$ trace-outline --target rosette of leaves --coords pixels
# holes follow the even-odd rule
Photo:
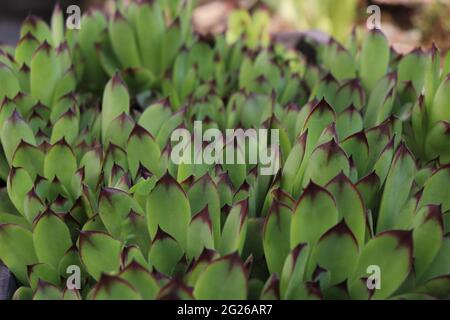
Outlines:
[[[1,166],[6,187],[0,191],[0,258],[21,283],[14,299],[389,299],[449,298],[449,225],[450,195],[447,186],[450,174],[443,147],[426,159],[410,134],[415,133],[414,106],[421,92],[431,106],[433,123],[442,122],[446,77],[425,76],[431,57],[417,50],[404,57],[397,57],[380,31],[368,32],[360,50],[354,37],[346,47],[334,41],[319,47],[319,65],[311,66],[276,45],[250,49],[241,36],[233,46],[227,45],[223,35],[215,37],[214,46],[206,48],[212,58],[220,51],[223,65],[204,65],[189,75],[189,68],[195,64],[192,44],[184,43],[167,77],[143,111],[131,102],[136,99],[123,72],[114,72],[99,97],[89,97],[82,92],[47,91],[39,87],[28,92],[15,82],[19,77],[12,54],[5,53],[5,98],[0,111],[2,147],[5,155]],[[194,120],[201,120],[205,129],[278,129],[280,149],[274,154],[281,167],[275,175],[262,175],[263,163],[199,163],[188,139],[181,156],[192,161],[176,164],[170,158],[178,143],[170,138],[175,129],[194,131]],[[56,61],[63,61],[48,41],[32,55],[38,73],[30,75],[30,83],[43,76],[39,68],[53,51]],[[267,152],[272,141],[259,141],[249,133],[239,147],[233,145],[235,156],[249,157],[248,151],[256,145]],[[138,3],[126,8],[118,7],[120,13],[111,23],[123,23],[122,17],[133,21],[133,6],[145,5],[162,14],[149,3]],[[80,289],[70,287],[72,266],[80,268]],[[370,287],[372,266],[380,268],[379,290]],[[20,106],[18,99],[40,100],[27,109]],[[105,16],[92,14],[83,18],[101,24]],[[218,141],[226,154],[229,141]],[[63,81],[54,74],[50,77],[60,85]],[[99,81],[86,72],[83,79]],[[120,31],[121,37],[135,33]],[[152,62],[161,65],[161,57]]]
[[[186,46],[191,42],[192,34],[190,20],[194,1],[149,1],[143,0],[128,3],[117,2],[112,16],[107,16],[102,12],[95,10],[83,15],[78,40],[87,64],[93,67],[85,74],[88,81],[96,77],[99,81],[93,82],[101,85],[107,76],[112,77],[117,70],[121,70],[121,75],[133,91],[139,92],[152,86],[159,82],[170,69],[174,62],[181,47]]]
[[[73,119],[80,116],[78,104],[82,99],[76,92],[79,74],[83,67],[73,64],[77,51],[72,40],[72,34],[71,30],[64,31],[62,13],[57,5],[54,12],[51,27],[38,17],[32,16],[27,17],[21,27],[21,37],[16,47],[1,49],[0,74],[2,85],[0,92],[0,138],[2,147],[0,161],[1,165],[0,176],[6,181],[9,166],[17,166],[21,163],[28,162],[30,167],[41,161],[40,157],[34,158],[33,154],[39,151],[32,151],[31,158],[27,159],[25,154],[16,151],[20,145],[24,148],[35,149],[41,144],[43,136],[51,136],[52,141],[59,140],[64,135],[73,140],[78,134],[78,128],[74,127]],[[33,177],[40,172],[33,170]]]

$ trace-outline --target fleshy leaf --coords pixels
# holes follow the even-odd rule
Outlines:
[[[124,269],[120,272],[119,276],[125,280],[133,286],[139,293],[144,300],[151,300],[155,299],[157,294],[159,290],[159,286],[153,276],[144,268],[139,264],[134,261]]]
[[[396,151],[392,165],[387,176],[386,183],[381,201],[377,225],[377,232],[391,229],[395,225],[398,214],[410,195],[410,189],[414,179],[414,175],[416,171],[416,164],[413,157],[410,152],[404,144],[401,144]]]
[[[105,233],[96,231],[84,231],[80,233],[78,245],[81,259],[89,274],[96,279],[100,279],[102,273],[105,273],[118,271],[120,264],[120,254],[122,247],[122,243]]]
[[[33,240],[36,254],[40,262],[46,263],[56,270],[58,267],[61,259],[65,253],[72,245],[72,243],[69,230],[63,220],[52,211],[48,209],[38,216],[34,223],[33,234]]]
[[[391,230],[379,234],[368,242],[362,250],[355,268],[354,274],[350,277],[349,282],[350,294],[353,299],[357,298],[385,299],[395,292],[406,279],[411,271],[413,250],[412,243],[412,232]],[[372,275],[372,266],[378,267],[380,272],[380,289],[369,290],[367,283],[368,278]]]
[[[154,240],[158,226],[177,240],[182,249],[187,248],[187,232],[191,217],[191,212],[189,202],[185,193],[180,185],[167,172],[158,182],[148,197],[146,207],[148,227],[150,235]]]
[[[222,235],[219,247],[219,251],[222,256],[229,254],[236,251],[241,253],[243,249],[247,231],[248,201],[246,200],[242,200],[234,205],[231,209],[226,220],[223,228]]]
[[[272,273],[281,274],[284,262],[290,251],[290,230],[292,211],[288,206],[275,199],[265,220],[263,235],[263,242],[264,252],[269,272]]]
[[[102,274],[99,280],[93,289],[92,293],[92,299],[95,300],[141,300],[141,296],[137,291],[130,283],[118,276],[113,276],[105,274]]]
[[[328,285],[331,286],[336,285],[346,280],[351,274],[358,258],[359,253],[357,241],[351,230],[347,225],[343,219],[342,221],[324,234],[313,249],[311,255],[310,261],[308,263],[308,275],[313,276],[313,272],[317,265],[330,271],[330,281]]]
[[[171,276],[177,263],[183,255],[183,251],[178,242],[171,236],[163,231],[162,229],[158,228],[154,237],[150,250],[148,258],[150,267],[168,276]]]
[[[334,198],[327,190],[313,183],[310,183],[303,192],[296,206],[292,219],[290,237],[290,244],[291,248],[295,248],[299,243],[307,243],[312,247],[326,231],[338,222],[338,212]]]
[[[27,270],[27,266],[35,264],[38,262],[33,243],[32,232],[20,226],[12,224],[0,224],[0,258],[3,262],[22,284],[28,284]]]
[[[241,259],[237,253],[232,253],[216,260],[211,263],[200,276],[194,288],[194,295],[196,299],[221,300],[244,300],[247,296],[247,275],[244,269]],[[225,282],[228,285],[224,285]]]

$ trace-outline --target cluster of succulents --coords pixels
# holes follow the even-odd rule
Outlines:
[[[0,190],[0,258],[20,283],[13,299],[417,299],[450,298],[450,110],[450,70],[442,70],[437,48],[425,53],[418,49],[403,57],[393,52],[381,31],[366,32],[361,47],[354,34],[345,46],[333,40],[326,44],[316,44],[318,64],[312,65],[302,56],[268,41],[267,29],[261,27],[265,16],[239,24],[240,16],[228,33],[206,38],[194,33],[189,24],[192,7],[186,2],[169,8],[166,1],[136,1],[127,6],[118,5],[113,17],[95,9],[83,15],[80,30],[64,30],[62,11],[55,9],[51,26],[31,15],[22,25],[21,39],[15,48],[3,46],[0,51],[0,139],[0,176],[7,186]],[[178,127],[191,130],[196,119],[211,129],[260,128],[279,129],[281,170],[275,176],[261,175],[256,164],[175,164],[169,159],[173,145],[169,135]],[[80,289],[67,286],[73,265],[81,269]],[[366,285],[372,266],[378,266],[381,276],[377,288]]]

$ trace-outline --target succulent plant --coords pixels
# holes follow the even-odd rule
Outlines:
[[[274,43],[249,46],[248,37],[258,23],[247,25],[248,31],[216,36],[208,41],[193,34],[188,23],[190,5],[170,8],[161,1],[139,1],[109,17],[97,10],[84,15],[80,31],[51,30],[42,20],[28,17],[23,26],[23,37],[11,55],[11,48],[2,47],[0,73],[2,78],[0,118],[1,142],[0,176],[7,184],[0,192],[0,258],[21,284],[13,299],[417,299],[450,298],[450,193],[446,186],[450,180],[447,91],[449,77],[441,72],[437,51],[425,52],[417,50],[401,58],[391,49],[381,31],[367,32],[360,48],[354,36],[346,47],[334,40],[326,44],[316,44],[319,64],[308,65],[305,58]],[[280,170],[274,175],[261,174],[261,163],[174,163],[170,157],[176,145],[170,136],[175,129],[195,130],[194,121],[201,121],[206,128],[227,129],[278,129]],[[381,277],[375,288],[368,285],[373,267],[379,268]],[[79,270],[80,288],[68,286],[75,266]],[[148,24],[158,22],[142,15],[160,16],[159,35]],[[179,39],[179,46],[167,48],[173,36]],[[175,21],[168,28],[163,10]],[[266,152],[270,141],[257,141]],[[195,161],[195,151],[182,155]],[[104,69],[106,57],[115,62]],[[60,12],[55,10],[54,21],[58,21]],[[111,45],[112,51],[108,53],[104,43]],[[243,147],[250,148],[251,136]],[[155,47],[152,41],[166,44]]]

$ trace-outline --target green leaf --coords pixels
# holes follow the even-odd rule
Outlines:
[[[20,90],[20,88],[19,83],[13,72],[8,66],[3,63],[0,62],[0,80],[2,84],[2,86],[0,90],[0,97],[3,101],[4,96],[13,99],[16,95]]]
[[[390,47],[387,39],[380,30],[375,29],[367,33],[363,43],[360,59],[360,75],[363,85],[367,92],[371,92],[380,78],[386,74],[388,68],[390,56]]]
[[[112,121],[117,117],[123,113],[129,114],[130,104],[130,97],[126,86],[117,72],[109,81],[106,86],[103,95],[101,116],[102,126],[102,137],[104,142],[105,142],[107,131]]]
[[[184,279],[188,286],[194,287],[198,279],[203,273],[206,268],[211,262],[220,256],[215,251],[208,249],[204,249],[200,256],[195,260],[192,263],[186,272]]]
[[[296,246],[291,251],[286,260],[283,267],[280,278],[280,295],[281,299],[289,299],[292,293],[295,288],[303,283],[304,278],[306,270],[308,255],[309,257],[310,248],[307,244],[303,243]]]
[[[65,253],[72,245],[69,229],[68,228],[62,219],[49,209],[48,209],[38,216],[34,223],[33,234],[33,240],[36,254],[40,262],[46,263],[56,270],[58,267],[61,259]]]
[[[57,271],[47,264],[43,263],[39,263],[37,264],[31,265],[27,267],[28,276],[30,287],[34,290],[36,289],[39,281],[42,280],[53,285],[57,286],[60,284],[60,280],[59,275]]]
[[[320,290],[319,286],[317,283],[307,282],[303,282],[305,283],[301,283],[295,287],[294,287],[290,293],[289,298],[291,300],[322,300],[322,294]]]
[[[154,237],[150,250],[148,258],[150,268],[156,269],[157,271],[169,276],[173,275],[174,269],[176,265],[183,255],[183,250],[177,241],[171,236],[163,231],[162,229],[158,228]]]
[[[86,151],[80,161],[80,167],[84,169],[84,182],[88,185],[91,190],[96,190],[100,177],[102,173],[103,157],[103,153],[100,146],[98,146]]]
[[[151,242],[151,239],[148,230],[147,223],[145,215],[137,212],[131,209],[128,215],[127,215],[123,224],[123,229],[122,233],[121,238],[127,241],[128,243],[137,245],[143,253],[147,253]]]
[[[444,237],[440,248],[438,252],[435,256],[431,264],[423,275],[421,280],[430,280],[443,277],[447,277],[450,273],[450,235],[448,232]]]
[[[449,147],[450,145],[449,140],[450,132],[449,130],[450,126],[450,122],[443,121],[439,121],[433,126],[426,137],[425,143],[425,147],[426,155],[427,159],[432,159],[439,158],[439,162],[442,164],[446,164],[450,163],[450,156]]]
[[[237,253],[232,253],[216,260],[212,262],[200,276],[196,283],[193,293],[196,299],[221,300],[245,300],[247,296],[247,275],[241,260]],[[228,285],[224,285],[225,282]]]
[[[260,301],[261,300],[279,300],[280,298],[279,279],[277,275],[272,273],[270,277],[269,277],[261,291]]]
[[[52,39],[55,46],[57,46],[63,41],[64,37],[64,17],[60,6],[58,2],[54,7],[54,8],[51,19],[51,29]]]
[[[108,231],[113,237],[122,238],[123,234],[124,223],[131,210],[142,213],[142,209],[128,193],[114,188],[103,188],[100,193],[99,202],[99,214],[104,224]]]
[[[343,140],[352,135],[355,134],[363,129],[363,121],[361,113],[354,105],[350,105],[349,107],[344,110],[337,116],[336,121],[336,129],[339,141]]]
[[[335,200],[339,216],[338,220],[345,219],[345,227],[348,227],[355,238],[357,242],[357,247],[362,247],[365,241],[366,221],[365,208],[363,200],[358,190],[348,177],[341,172],[326,185],[326,189],[332,194]],[[333,278],[333,270],[328,269],[331,273]]]
[[[413,240],[411,231],[405,231],[391,230],[379,234],[368,242],[362,250],[355,268],[355,270],[349,281],[350,294],[353,299],[367,298],[376,299],[385,299],[394,293],[407,278],[412,268],[413,248]],[[367,286],[366,279],[372,274],[369,266],[376,266],[380,268],[380,288],[370,291]]]
[[[418,280],[420,281],[421,277],[427,270],[434,258],[437,254],[442,244],[444,233],[443,219],[440,207],[436,205],[427,205],[418,211],[415,217],[412,225],[413,229],[414,269]]]
[[[28,284],[27,270],[27,266],[35,264],[38,262],[35,252],[31,231],[28,230],[18,225],[10,224],[0,224],[0,258],[3,262],[14,275],[21,284]]]
[[[30,178],[34,181],[37,175],[42,176],[44,175],[44,161],[45,153],[38,147],[36,147],[22,140],[19,144],[13,156],[11,166],[14,167],[20,167],[26,170],[30,176]]]
[[[22,286],[23,287],[19,287],[14,293],[12,297],[12,300],[32,300],[33,292],[33,291],[31,288]]]
[[[1,133],[1,139],[4,152],[7,160],[11,165],[14,154],[21,141],[23,141],[32,145],[36,145],[35,137],[31,129],[25,121],[17,111],[13,111],[10,117],[4,122],[3,127]]]
[[[29,66],[31,65],[31,62],[33,54],[39,45],[39,43],[37,39],[29,32],[22,36],[17,44],[15,51],[15,59],[17,63],[21,66],[25,64]]]
[[[92,300],[140,300],[142,299],[140,295],[134,287],[130,283],[118,276],[114,276],[105,274],[102,274],[99,280],[92,290],[91,294]]]
[[[103,171],[105,175],[105,180],[108,185],[111,180],[112,173],[114,166],[120,166],[124,170],[128,170],[128,162],[127,155],[125,150],[111,143],[110,143],[107,149],[103,165]]]
[[[51,109],[50,115],[50,119],[51,123],[55,123],[62,115],[66,113],[70,110],[74,111],[79,117],[79,108],[76,96],[72,93],[69,93],[57,99]],[[83,121],[80,121],[80,128],[85,127]],[[85,115],[91,117],[93,115],[88,115],[87,111]],[[81,119],[84,115],[84,113],[81,117]],[[91,120],[93,119],[88,119]]]
[[[148,226],[150,235],[154,240],[158,226],[174,238],[180,245],[182,249],[187,248],[187,234],[188,228],[191,218],[191,212],[189,202],[186,195],[180,185],[167,173],[157,182],[155,187],[151,192],[147,200],[146,209]]]
[[[429,111],[429,127],[439,121],[445,121],[450,122],[450,113],[447,108],[445,104],[449,97],[448,89],[450,84],[450,77],[448,74],[447,76],[437,89],[432,105]]]
[[[63,300],[73,300],[77,301],[78,300],[82,300],[81,296],[79,291],[75,289],[73,290],[66,288],[65,288],[63,292]]]
[[[349,228],[344,219],[340,223],[330,229],[322,236],[313,249],[311,253],[311,257],[308,263],[308,276],[311,278],[316,267],[324,268],[330,272],[330,281],[328,286],[336,285],[343,282],[350,276],[357,261],[359,253],[359,247],[356,239],[350,228]]]
[[[388,95],[395,87],[397,83],[397,72],[392,72],[387,74],[375,83],[373,89],[370,93],[367,105],[365,108],[364,121],[365,126],[368,127],[375,125],[377,121],[379,110],[380,110]]]
[[[351,135],[341,142],[342,149],[345,151],[348,156],[352,158],[355,163],[358,172],[358,176],[362,176],[366,171],[367,162],[369,155],[369,147],[367,139],[364,131],[360,131]]]
[[[192,213],[196,213],[203,209],[207,204],[210,218],[212,224],[214,240],[215,245],[218,246],[220,239],[221,232],[220,215],[220,211],[221,205],[219,193],[217,189],[216,185],[212,180],[209,174],[205,174],[200,178],[198,179],[192,184],[187,192],[191,210]]]
[[[137,41],[139,45],[139,50],[144,66],[148,68],[159,77],[161,66],[157,63],[160,59],[161,49],[161,42],[164,37],[164,32],[166,31],[164,17],[164,13],[159,2],[154,2],[150,3],[146,2],[138,2],[138,7],[135,20]],[[148,30],[152,30],[152,32],[148,32]]]
[[[222,256],[236,252],[241,253],[243,249],[246,237],[247,230],[248,214],[248,200],[242,200],[234,205],[231,209],[226,220],[223,228],[221,240],[219,246],[219,251]]]
[[[0,224],[13,224],[18,225],[25,228],[30,229],[31,229],[29,222],[23,217],[19,215],[6,213],[0,213]]]
[[[148,131],[136,124],[130,134],[127,143],[127,155],[130,172],[133,178],[136,176],[139,166],[142,165],[158,177],[162,174],[160,170],[159,160],[161,156],[161,152],[159,147],[153,137]]]
[[[162,125],[156,137],[156,141],[161,149],[163,149],[166,145],[173,131],[179,126],[183,123],[184,117],[186,113],[186,109],[184,108],[178,111],[178,112],[174,114],[168,119]]]
[[[290,244],[291,248],[295,248],[299,243],[307,243],[312,247],[326,231],[336,224],[339,216],[335,201],[331,193],[319,186],[311,182],[306,188],[302,194],[296,206],[292,219],[290,237]]]
[[[141,64],[141,60],[139,54],[136,38],[133,30],[131,25],[127,19],[119,12],[121,11],[116,11],[112,19],[110,19],[109,30],[109,34],[111,43],[115,53],[123,68],[128,68],[139,67]]]
[[[170,118],[172,114],[169,102],[167,99],[165,99],[150,105],[147,107],[140,117],[138,123],[140,126],[144,128],[154,136],[158,136],[159,131],[166,121]]]
[[[39,48],[37,48],[32,58],[30,68],[30,87],[32,96],[39,100],[47,106],[52,106],[54,95],[54,90],[56,87],[61,73],[60,66],[55,61],[57,60],[55,51],[49,43],[45,41]]]
[[[441,204],[443,212],[450,210],[450,190],[444,186],[446,186],[450,178],[450,165],[446,165],[436,170],[426,182],[425,182],[423,191],[419,206],[423,206],[429,204]]]
[[[37,287],[33,294],[33,300],[62,300],[62,293],[59,288],[58,288],[54,285],[46,282],[40,279],[38,281]]]
[[[168,282],[164,287],[162,287],[157,297],[157,300],[194,300],[192,293],[192,288],[188,287],[183,283],[177,279],[173,279]]]
[[[350,171],[350,163],[344,150],[333,139],[328,142],[320,145],[313,151],[306,167],[303,179],[303,187],[306,187],[311,181],[319,185],[323,186],[339,173],[343,171],[345,175],[349,175]]]
[[[130,135],[134,127],[135,123],[134,121],[127,113],[123,112],[118,116],[111,121],[107,129],[106,134],[104,138],[104,142],[107,146],[110,142],[124,149],[128,148],[127,147],[127,142]]]
[[[22,37],[28,33],[30,33],[37,38],[39,42],[47,41],[51,41],[51,32],[49,27],[46,22],[42,19],[38,17],[33,15],[29,15],[23,22],[20,29],[20,36]]]
[[[196,259],[203,252],[204,248],[210,249],[214,249],[214,245],[213,228],[208,205],[206,205],[203,210],[202,210],[192,217],[188,232],[188,241],[186,253],[188,259]],[[217,217],[219,223],[220,225],[220,216]]]
[[[361,110],[365,104],[365,94],[364,90],[361,85],[359,79],[352,79],[343,83],[339,88],[336,93],[336,97],[335,97],[333,106],[336,112],[340,113],[353,104],[358,110]]]
[[[266,259],[269,272],[272,273],[281,274],[284,262],[290,251],[290,229],[292,212],[291,208],[275,199],[274,200],[265,221],[263,235],[263,240],[264,254]]]
[[[408,82],[411,81],[416,92],[422,92],[424,84],[426,71],[428,63],[427,57],[423,51],[419,47],[402,58],[398,66],[398,79],[400,84],[404,85]]]
[[[64,138],[68,143],[69,145],[73,143],[78,136],[79,130],[79,116],[74,109],[71,108],[60,116],[53,126],[52,133],[50,139],[50,143],[54,144]]]
[[[120,255],[122,247],[122,243],[105,233],[97,231],[84,231],[80,233],[78,244],[81,260],[89,273],[94,279],[99,280],[102,273],[115,272],[119,270],[120,264]]]
[[[163,72],[167,69],[172,66],[174,60],[177,55],[182,44],[182,36],[180,28],[180,20],[178,16],[170,25],[165,32],[164,38],[161,44],[161,64],[162,68],[161,72]]]
[[[152,275],[144,268],[139,264],[137,262],[133,261],[124,269],[120,272],[119,276],[126,281],[132,285],[139,293],[144,300],[151,300],[155,299],[157,295],[160,288],[158,284]]]
[[[100,41],[102,33],[104,32],[107,26],[107,22],[103,12],[97,9],[92,8],[89,14],[84,14],[81,19],[80,28],[77,33],[78,43],[81,55],[84,60],[85,66],[83,73],[82,83],[95,90],[99,90],[107,80],[106,75],[102,68],[99,60],[99,56],[96,51],[98,47],[96,45]]]
[[[148,265],[147,258],[143,255],[142,251],[138,246],[134,244],[131,244],[124,247],[121,254],[121,267],[123,268],[134,262],[146,267]]]
[[[18,168],[12,167],[9,174],[7,181],[7,190],[9,198],[16,208],[19,213],[25,216],[24,201],[27,194],[33,187],[33,181],[27,172],[22,168]]]
[[[47,153],[45,157],[44,164],[44,173],[46,178],[50,180],[54,179],[55,177],[59,179],[64,187],[70,190],[72,179],[77,169],[77,161],[70,146],[67,143],[64,138],[51,146]]]
[[[421,292],[415,295],[421,295],[429,299],[448,299],[448,293],[450,290],[450,276],[444,275],[445,276],[436,277],[427,281],[424,285],[419,287],[416,291]]]
[[[295,178],[297,174],[304,157],[306,144],[308,134],[306,130],[306,132],[299,136],[296,141],[289,154],[285,162],[282,170],[281,179],[281,185],[284,190],[289,193],[292,193],[292,190]]]
[[[392,138],[392,132],[388,122],[385,122],[377,126],[366,130],[366,135],[369,145],[369,156],[368,163],[366,168],[369,173],[373,168],[378,159],[379,159],[380,155],[386,147]]]
[[[327,54],[327,58],[326,65],[330,70],[334,77],[339,81],[346,79],[354,78],[356,76],[355,63],[353,56],[339,43],[337,41],[331,40],[329,44],[326,46]]]
[[[303,175],[307,165],[310,163],[309,159],[313,151],[317,147],[317,143],[324,129],[329,125],[335,121],[336,117],[334,110],[325,100],[323,100],[315,104],[305,121],[305,123],[301,132],[303,133],[308,130],[307,142],[306,143],[304,159],[295,179],[293,189],[293,196],[299,196],[304,185]]]
[[[381,200],[377,226],[377,232],[391,229],[395,225],[399,212],[408,199],[416,170],[416,165],[413,156],[407,148],[404,143],[401,143],[395,154],[393,162],[388,174],[383,194]]]
[[[388,143],[383,150],[379,156],[378,160],[375,162],[374,167],[374,171],[377,176],[380,180],[381,184],[382,182],[383,184],[387,177],[392,164],[392,162],[394,155],[395,135]]]

